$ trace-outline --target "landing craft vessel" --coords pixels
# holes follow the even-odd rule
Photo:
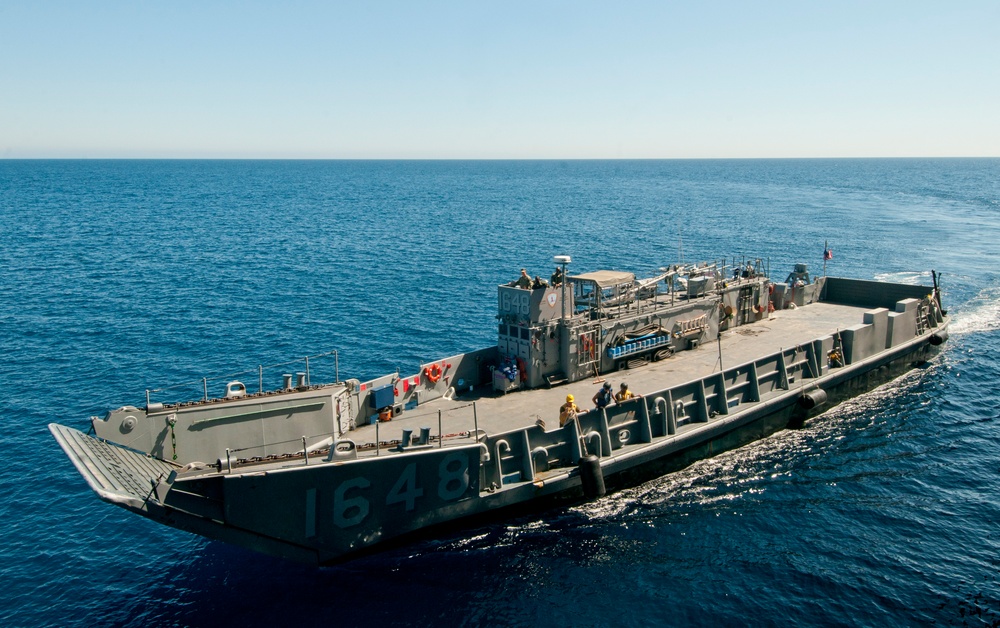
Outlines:
[[[760,259],[666,267],[659,276],[638,280],[633,273],[606,270],[568,275],[569,256],[556,256],[559,271],[550,285],[514,283],[497,286],[497,345],[427,362],[414,374],[391,373],[369,381],[350,379],[314,384],[308,357],[299,373],[252,371],[255,381],[218,380],[219,397],[211,398],[206,377],[201,400],[180,402],[153,399],[158,391],[147,391],[144,406],[127,405],[91,419],[90,434],[52,423],[50,431],[99,498],[167,525],[288,559],[320,564],[338,562],[440,526],[517,510],[597,497],[606,490],[631,485],[802,422],[845,399],[856,396],[929,360],[947,339],[948,319],[934,272],[932,287],[821,276],[811,279],[807,267],[799,263],[783,282],[773,282]],[[617,392],[625,381],[636,396],[597,409],[590,400],[605,381]],[[571,394],[582,410],[559,419],[560,407]]]

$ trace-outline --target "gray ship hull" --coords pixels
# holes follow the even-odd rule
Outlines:
[[[98,438],[52,423],[51,432],[100,498],[160,523],[276,556],[319,565],[338,562],[435,529],[595,497],[594,481],[612,490],[630,486],[793,426],[927,362],[947,338],[948,320],[937,297],[927,298],[928,288],[833,279],[817,288],[804,305],[757,318],[757,330],[743,334],[739,326],[707,343],[640,369],[620,372],[642,396],[583,413],[561,427],[538,425],[531,417],[552,410],[568,391],[592,391],[592,377],[561,385],[499,395],[455,394],[456,377],[443,395],[426,396],[417,407],[431,410],[407,425],[405,412],[391,421],[355,426],[346,436],[333,433],[330,447],[312,449],[304,436],[300,452],[233,460],[230,449],[212,463],[164,460],[166,438],[155,438],[160,456],[112,445],[107,434],[155,423],[164,409],[149,404],[145,411],[130,406],[98,425]],[[209,426],[232,430],[243,421],[265,422],[304,420],[298,412],[310,412],[315,421],[331,421],[335,415],[324,414],[341,392],[340,387],[286,391],[279,412],[265,398],[217,404],[214,416],[203,406],[192,407],[189,424],[181,406],[164,416],[172,436],[185,425],[199,434]],[[447,431],[444,416],[466,414],[471,406],[472,429]],[[444,374],[461,363],[458,356],[441,363]],[[378,383],[349,387],[347,391],[382,390]],[[386,443],[384,433],[404,429],[396,443]],[[172,451],[197,450],[180,437]],[[402,395],[398,377],[392,380],[395,397]],[[421,437],[410,436],[417,426],[425,428]],[[713,302],[705,311],[725,312]],[[683,314],[693,320],[689,303]]]

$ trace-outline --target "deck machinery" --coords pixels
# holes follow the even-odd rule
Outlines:
[[[759,259],[738,268],[729,279],[723,266],[716,264],[671,267],[655,277],[637,280],[633,273],[603,270],[570,276],[562,284],[529,290],[504,284],[498,287],[498,350],[501,362],[494,380],[497,391],[548,386],[575,381],[660,359],[718,337],[720,331],[764,318],[768,311],[770,284]]]

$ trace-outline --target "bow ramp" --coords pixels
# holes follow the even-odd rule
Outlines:
[[[170,464],[133,451],[112,445],[71,428],[53,423],[49,425],[50,431],[80,473],[101,499],[135,510],[143,510],[147,499],[160,479],[165,478],[177,468]]]

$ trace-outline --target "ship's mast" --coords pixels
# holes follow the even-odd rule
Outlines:
[[[566,297],[567,275],[567,266],[572,260],[570,255],[558,255],[553,257],[553,261],[557,264],[560,264],[562,269],[562,291],[561,295],[562,303],[562,319],[567,319],[567,312],[566,308],[567,304]]]

